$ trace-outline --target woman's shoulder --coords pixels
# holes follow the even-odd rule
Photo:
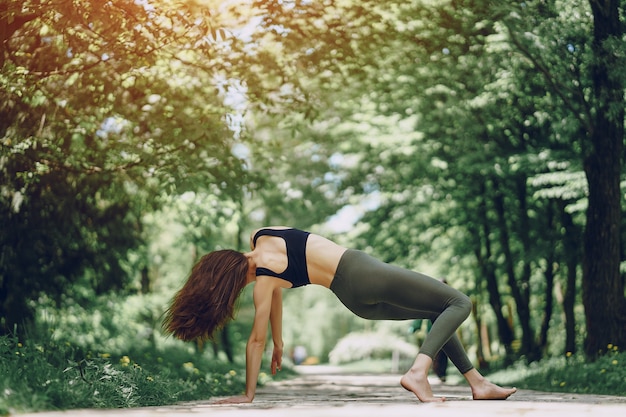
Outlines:
[[[258,234],[260,232],[266,230],[287,230],[294,229],[294,227],[288,226],[265,226],[259,228],[252,231],[250,236],[252,238]]]
[[[289,226],[283,226],[277,225],[279,226],[266,226],[256,229],[255,233],[261,230],[271,229],[272,230],[278,230],[293,229],[293,227]]]
[[[250,248],[253,250],[255,246],[254,240],[257,235],[260,231],[269,229],[274,230],[280,230],[293,229],[293,227],[287,226],[263,226],[252,231],[250,235]]]

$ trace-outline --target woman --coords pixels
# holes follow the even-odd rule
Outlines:
[[[343,304],[357,315],[367,319],[379,320],[430,319],[433,324],[412,367],[400,379],[401,386],[414,393],[422,402],[444,401],[444,398],[434,396],[427,377],[435,355],[442,348],[468,382],[474,399],[506,399],[517,390],[502,388],[487,381],[472,365],[455,333],[457,329],[470,313],[471,303],[468,297],[435,279],[419,273],[385,264],[360,251],[347,249],[321,236],[296,229],[283,227],[269,227],[256,230],[250,237],[251,252],[245,253],[229,250],[215,251],[204,256],[194,267],[186,283],[174,298],[164,320],[165,331],[184,341],[211,337],[213,332],[232,318],[236,299],[247,284],[255,282],[253,293],[255,312],[253,327],[246,348],[246,390],[244,395],[226,399],[221,403],[235,403],[250,402],[254,399],[269,323],[274,346],[271,363],[272,375],[281,367],[283,350],[282,331],[282,290],[310,284],[322,285],[332,290]]]

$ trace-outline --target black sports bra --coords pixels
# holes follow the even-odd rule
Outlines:
[[[292,288],[298,287],[310,284],[306,260],[306,245],[308,237],[311,233],[297,229],[291,228],[289,229],[260,229],[255,235],[253,239],[253,246],[256,247],[257,239],[261,236],[273,236],[280,237],[285,240],[288,265],[284,272],[278,273],[263,267],[256,267],[256,276],[263,275],[267,275],[283,279],[292,283]]]

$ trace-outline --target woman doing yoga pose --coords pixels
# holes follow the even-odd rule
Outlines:
[[[269,323],[274,344],[271,365],[273,375],[281,366],[283,350],[282,331],[282,289],[317,284],[331,289],[343,304],[355,314],[366,319],[381,320],[430,319],[433,324],[411,368],[401,377],[400,384],[423,402],[441,401],[445,398],[434,396],[427,377],[435,355],[442,348],[469,383],[474,399],[505,399],[515,392],[515,388],[507,389],[490,383],[473,367],[456,335],[456,330],[471,312],[471,302],[467,296],[435,279],[422,274],[383,263],[363,252],[345,248],[321,236],[293,228],[279,227],[266,227],[253,232],[250,240],[251,252],[243,253],[231,250],[214,251],[203,256],[193,269],[186,283],[175,296],[164,320],[164,330],[185,341],[210,337],[213,332],[232,318],[236,299],[247,284],[254,282],[253,297],[255,308],[254,322],[246,349],[246,390],[244,395],[230,398],[222,401],[228,403],[250,402],[254,399]]]

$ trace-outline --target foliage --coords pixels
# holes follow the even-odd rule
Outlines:
[[[0,411],[20,412],[76,408],[116,408],[171,404],[182,401],[207,400],[216,396],[234,395],[243,391],[245,384],[245,371],[242,346],[249,331],[243,308],[241,320],[228,327],[236,353],[236,362],[229,362],[217,345],[198,346],[163,337],[160,333],[160,317],[169,298],[169,293],[162,292],[148,295],[94,297],[85,306],[73,299],[66,299],[63,308],[57,308],[50,300],[40,299],[40,305],[34,326],[20,333],[19,337],[13,334],[0,337]],[[269,363],[265,362],[259,381],[261,385],[269,380]],[[287,377],[290,371],[286,370],[279,377]]]
[[[550,352],[575,352],[582,332],[597,332],[593,341],[604,350],[610,334],[624,332],[616,313],[623,304],[624,287],[615,261],[626,257],[616,238],[626,233],[624,227],[611,227],[611,251],[585,243],[604,236],[601,228],[585,227],[588,212],[594,219],[619,218],[620,150],[610,153],[612,176],[593,156],[597,139],[612,138],[613,145],[623,142],[623,34],[594,40],[595,1],[569,0],[523,2],[394,0],[220,2],[211,0],[121,1],[29,0],[0,3],[0,272],[0,333],[12,330],[13,323],[47,315],[68,326],[68,333],[56,326],[56,338],[136,358],[125,349],[141,333],[137,346],[149,350],[158,346],[155,328],[164,304],[199,253],[221,247],[246,248],[248,231],[261,224],[287,224],[331,234],[344,245],[365,249],[384,260],[442,277],[476,299],[474,343],[480,341],[478,359],[522,356],[531,362]],[[373,329],[342,314],[338,305],[308,288],[286,294],[285,337],[324,358],[344,332]],[[589,265],[613,265],[596,275],[611,282],[585,291],[600,296],[582,311],[581,283],[590,284]],[[240,351],[253,315],[245,294],[238,323],[231,327],[235,348]],[[612,213],[604,213],[605,200],[597,197],[604,184],[612,184]],[[107,365],[96,361],[88,369],[101,374]],[[358,213],[335,228],[342,212]],[[110,304],[100,295],[115,292]],[[157,293],[145,298],[134,293]]]
[[[613,345],[607,345],[608,354],[601,357],[597,360],[591,361],[582,354],[560,356],[546,359],[529,365],[523,362],[505,370],[495,372],[489,375],[490,380],[498,383],[517,386],[518,388],[544,391],[623,396],[626,391],[626,369],[623,364],[626,359],[624,352],[618,352],[618,347]]]
[[[364,70],[349,79],[351,90],[331,93],[334,112],[322,112],[317,116],[342,143],[337,152],[345,160],[357,161],[335,176],[340,179],[337,195],[355,203],[361,196],[377,193],[380,204],[362,219],[356,244],[371,248],[383,259],[414,267],[417,256],[442,246],[451,251],[451,267],[440,272],[462,271],[462,275],[447,277],[455,285],[463,285],[495,313],[499,335],[510,358],[523,353],[530,361],[540,358],[547,342],[547,331],[553,311],[555,282],[564,289],[568,350],[575,341],[574,307],[580,287],[579,274],[585,219],[581,212],[588,209],[587,196],[603,188],[586,185],[591,132],[599,133],[588,116],[600,102],[590,99],[587,90],[595,88],[590,68],[608,62],[591,54],[593,39],[589,36],[595,23],[587,1],[550,2],[506,2],[497,6],[481,0],[461,2],[386,2],[384,11],[367,1],[328,6],[345,8],[343,15],[350,16],[362,7],[377,25],[361,26],[358,19],[354,24],[333,26],[335,38],[351,37],[350,52],[340,61],[305,59],[307,73],[349,73],[356,65]],[[616,267],[602,273],[619,299],[614,303],[595,302],[587,307],[590,316],[601,306],[612,306],[612,322],[618,323],[623,303],[623,282]],[[315,50],[315,42],[300,29],[301,17],[315,10],[304,6],[289,24],[286,47],[310,44],[312,49],[294,47],[291,52]],[[370,139],[379,132],[381,115],[397,122],[391,129],[393,139]],[[271,9],[272,23],[295,13],[278,6]],[[353,144],[343,140],[342,132],[357,125],[359,130]],[[619,178],[622,170],[611,167],[612,184]],[[359,49],[358,39],[365,39],[373,49]],[[613,326],[611,336],[621,340],[620,326]],[[615,130],[614,142],[622,141],[618,121]],[[414,129],[411,135],[398,127],[405,123]],[[592,319],[589,331],[603,332]],[[343,123],[334,123],[338,110],[345,118]],[[619,65],[612,65],[609,70],[618,77]],[[602,164],[595,164],[597,175],[603,175]],[[601,256],[586,258],[597,266]],[[618,258],[613,244],[611,266]],[[504,310],[504,305],[515,306],[515,313]]]
[[[137,349],[133,355],[103,351],[91,352],[70,342],[43,336],[43,338],[33,337],[24,342],[19,342],[17,337],[0,336],[0,386],[2,394],[0,398],[0,413],[6,413],[79,408],[117,408],[171,404],[176,402],[202,399],[241,392],[245,385],[242,368],[210,360],[206,356],[190,353],[180,348],[158,349]]]
[[[187,2],[164,1],[156,9],[147,2],[110,1],[103,5],[85,1],[49,1],[3,2],[0,19],[8,30],[2,32],[1,46],[0,141],[1,216],[0,306],[2,331],[9,331],[13,324],[32,317],[32,311],[25,303],[43,291],[58,301],[66,288],[75,283],[93,286],[100,292],[125,290],[129,268],[148,268],[145,258],[133,266],[124,262],[130,251],[142,244],[142,215],[158,207],[162,193],[181,192],[200,182],[217,183],[216,192],[227,195],[244,177],[241,161],[231,151],[233,136],[228,124],[229,106],[224,104],[223,92],[216,85],[224,57],[216,53],[214,38],[216,23],[211,15]],[[222,81],[220,86],[227,90],[228,82]]]
[[[355,316],[348,311],[336,298],[331,292],[325,289],[310,286],[304,289],[289,291],[285,291],[283,297],[284,310],[283,337],[285,344],[285,353],[299,345],[305,347],[309,356],[313,356],[324,362],[328,360],[328,355],[339,339],[348,333],[360,329]]]

